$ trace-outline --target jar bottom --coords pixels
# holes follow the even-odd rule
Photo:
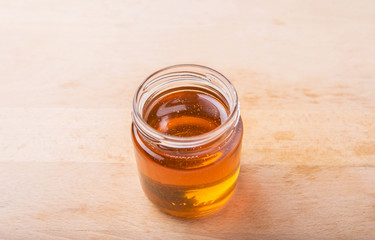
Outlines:
[[[143,189],[146,195],[158,208],[164,212],[177,217],[188,218],[198,218],[209,214],[219,209],[229,200],[235,189],[240,168],[238,167],[230,175],[214,183],[195,186],[182,186],[166,184],[162,184],[151,179],[141,173],[140,176]]]
[[[175,211],[157,206],[160,210],[168,214],[176,217],[185,218],[200,218],[211,214],[224,207],[231,197],[234,192],[235,188],[233,188],[231,192],[229,192],[225,198],[220,201],[216,203],[211,205],[209,209],[203,210],[197,209],[193,211],[186,211],[180,212],[182,211]]]

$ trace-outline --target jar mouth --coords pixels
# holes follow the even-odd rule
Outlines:
[[[234,87],[228,79],[220,73],[215,70],[205,66],[193,64],[180,64],[164,68],[150,75],[137,89],[133,99],[132,114],[133,123],[139,132],[148,139],[148,140],[164,146],[179,148],[196,147],[214,140],[231,130],[237,123],[240,117],[238,96]],[[192,86],[187,84],[196,84],[200,87],[213,92],[216,92],[224,98],[227,103],[229,111],[228,117],[224,122],[214,129],[208,132],[199,135],[191,136],[175,136],[166,134],[158,131],[149,125],[143,117],[143,108],[149,99],[161,93],[167,89],[173,89],[169,85],[177,84],[182,82],[187,88]]]

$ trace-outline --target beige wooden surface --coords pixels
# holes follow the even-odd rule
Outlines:
[[[375,1],[370,1],[136,1],[67,1],[8,1],[2,0],[0,7],[0,239],[291,239],[375,239]],[[166,66],[180,63],[196,63],[213,67],[228,77],[238,90],[245,127],[242,160],[238,188],[229,204],[215,215],[198,220],[180,220],[161,213],[146,199],[139,185],[130,137],[130,109],[132,96],[137,86],[152,72]]]

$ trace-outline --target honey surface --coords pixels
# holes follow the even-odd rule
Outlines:
[[[185,91],[174,92],[158,99],[149,105],[144,114],[144,118],[147,122],[147,123],[160,132],[165,134],[184,137],[195,136],[211,131],[223,123],[228,117],[228,110],[224,104],[217,98],[211,95],[198,91],[189,90]]]

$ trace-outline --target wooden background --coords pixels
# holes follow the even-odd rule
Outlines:
[[[2,0],[0,7],[0,239],[269,239],[375,239],[375,1],[353,1],[297,0],[275,1],[195,1],[55,0]],[[151,73],[161,68],[178,63],[193,63],[207,65],[226,75],[238,89],[245,128],[241,169],[238,187],[228,206],[213,216],[197,220],[180,220],[161,213],[145,197],[140,187],[130,137],[131,103],[136,87]]]

